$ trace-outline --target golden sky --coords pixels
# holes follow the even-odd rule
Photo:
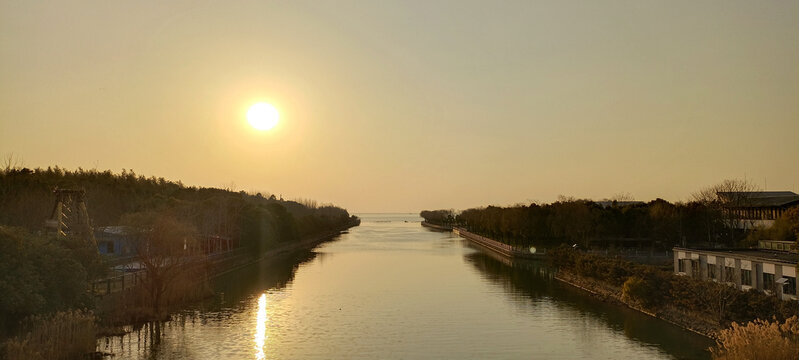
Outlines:
[[[559,194],[599,199],[626,192],[638,199],[685,200],[694,191],[727,178],[746,178],[771,190],[799,190],[799,2],[785,1],[452,1],[0,1],[0,153],[20,156],[27,167],[127,169],[199,186],[228,187],[331,202],[355,212],[402,211],[555,200]],[[260,101],[273,104],[280,112],[280,125],[268,132],[256,132],[244,118],[249,106]]]

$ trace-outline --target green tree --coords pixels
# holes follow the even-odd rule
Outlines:
[[[587,200],[578,200],[571,198],[560,197],[560,200],[552,205],[553,210],[550,219],[550,224],[554,234],[564,236],[576,243],[578,243],[587,249],[590,236],[594,233],[596,214],[592,211],[591,202]]]
[[[0,226],[0,295],[0,331],[10,329],[16,326],[19,320],[32,314],[53,312],[67,309],[92,307],[92,300],[86,291],[88,277],[87,272],[75,254],[56,238],[50,238],[33,235],[22,229]]]

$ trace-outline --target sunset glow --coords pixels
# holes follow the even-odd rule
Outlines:
[[[263,131],[270,130],[278,124],[279,118],[279,113],[275,107],[266,103],[256,103],[250,107],[247,113],[247,120],[253,128]]]
[[[266,309],[266,294],[261,294],[258,300],[258,309],[256,319],[256,331],[254,336],[255,348],[256,353],[255,358],[259,360],[265,358],[264,347],[266,336],[266,323],[268,319]]]
[[[0,295],[0,358],[72,359],[97,356],[136,360],[209,359],[484,359],[529,358],[714,359],[725,357],[799,360],[799,65],[799,1],[505,1],[465,0],[413,1],[93,1],[0,1]]]
[[[799,1],[778,2],[765,7],[758,2],[731,0],[721,12],[714,2],[549,2],[525,1],[446,1],[312,2],[272,1],[206,2],[105,2],[101,11],[81,2],[0,2],[0,54],[0,84],[0,156],[18,154],[24,167],[133,169],[147,177],[155,175],[197,186],[215,187],[235,182],[238,189],[331,202],[354,212],[415,212],[424,209],[556,201],[559,195],[602,200],[624,192],[640,200],[688,201],[695,188],[724,179],[749,177],[764,189],[799,191],[798,143],[799,43]]]

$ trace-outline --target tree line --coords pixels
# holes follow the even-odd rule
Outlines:
[[[32,169],[15,167],[0,168],[0,295],[0,337],[29,315],[92,307],[92,299],[86,290],[88,281],[105,276],[109,270],[95,248],[82,239],[58,237],[43,232],[45,220],[51,215],[55,199],[54,188],[83,189],[89,215],[93,227],[124,225],[134,228],[147,240],[138,250],[149,258],[174,260],[173,251],[186,249],[202,235],[218,236],[230,239],[246,252],[254,255],[317,234],[334,231],[346,226],[357,224],[358,220],[344,209],[331,205],[318,206],[313,200],[289,201],[258,193],[237,192],[224,189],[195,187],[161,178],[145,177],[124,169],[121,173],[79,169],[72,171],[54,167]],[[165,254],[152,254],[163,249]]]
[[[659,198],[650,202],[614,201],[595,201],[561,196],[557,201],[547,204],[516,205],[507,207],[493,206],[468,209],[456,214],[451,210],[422,211],[421,216],[427,221],[435,223],[453,222],[472,231],[514,246],[555,246],[563,243],[574,244],[584,247],[607,240],[645,240],[665,248],[676,246],[713,246],[744,247],[755,245],[759,238],[775,238],[792,241],[796,240],[799,227],[799,209],[795,208],[788,211],[778,220],[773,228],[747,232],[730,225],[742,220],[725,209],[742,204],[746,199],[738,197],[719,197],[718,193],[744,193],[756,190],[750,183],[738,180],[727,180],[719,184],[705,188],[693,194],[691,201],[673,203]]]
[[[190,223],[202,234],[212,234],[238,239],[247,246],[256,247],[264,245],[258,242],[288,241],[310,234],[335,228],[351,220],[347,210],[330,205],[317,206],[315,202],[304,200],[305,204],[294,201],[278,199],[273,195],[252,194],[241,191],[237,192],[224,189],[189,186],[162,178],[146,177],[124,169],[119,173],[114,173],[109,170],[103,171],[78,169],[73,171],[55,167],[43,169],[12,168],[0,171],[0,224],[21,227],[35,232],[41,229],[44,220],[51,214],[54,198],[52,192],[54,188],[80,188],[85,190],[89,214],[94,227],[118,225],[125,214],[163,209],[169,209],[182,219]],[[273,235],[268,240],[264,235]]]

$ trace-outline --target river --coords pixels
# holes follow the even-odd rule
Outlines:
[[[544,263],[532,261],[513,264],[469,246],[467,242],[449,233],[429,230],[420,226],[421,219],[413,215],[363,214],[361,225],[314,249],[298,252],[287,258],[262,262],[224,275],[215,280],[216,297],[175,314],[169,322],[147,325],[124,336],[99,339],[98,350],[115,353],[114,359],[485,359],[701,359],[710,357],[705,349],[713,344],[708,339],[631,310],[597,300],[576,289],[554,280],[552,271]]]

